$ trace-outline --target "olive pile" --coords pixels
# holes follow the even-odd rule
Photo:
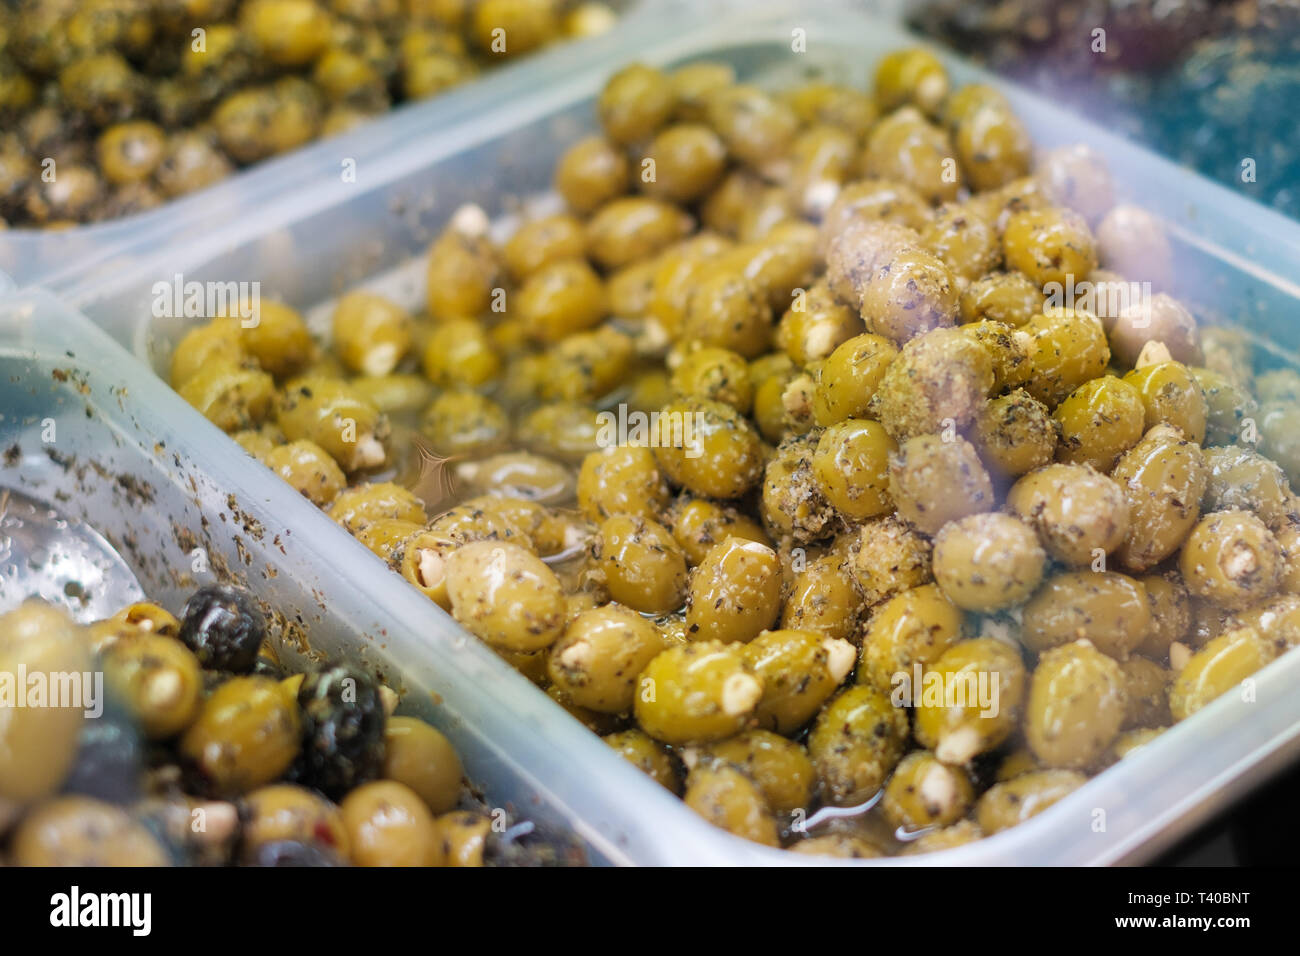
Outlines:
[[[441,733],[423,720],[390,714],[397,695],[347,665],[288,675],[277,665],[262,612],[246,590],[216,584],[193,594],[179,620],[155,603],[133,604],[108,619],[83,628],[44,602],[32,601],[0,617],[0,674],[38,676],[52,689],[57,675],[85,675],[81,702],[47,699],[42,706],[13,706],[0,725],[0,859],[18,865],[473,866],[523,857],[523,850],[504,845],[490,815],[471,807],[456,750]],[[91,682],[94,674],[103,675],[99,692]]]
[[[982,85],[953,90],[943,66],[925,51],[903,50],[880,62],[872,93],[819,82],[776,94],[736,82],[728,65],[702,62],[668,73],[636,64],[612,76],[597,102],[601,130],[564,153],[553,179],[565,211],[527,218],[502,245],[490,239],[482,210],[462,209],[428,251],[427,315],[415,316],[373,292],[353,291],[336,303],[331,348],[321,348],[293,309],[265,301],[255,329],[222,316],[188,333],[174,352],[170,377],[183,396],[626,757],[712,822],[749,839],[806,853],[857,856],[926,852],[1003,830],[1037,813],[1215,698],[1300,640],[1300,533],[1291,482],[1300,477],[1300,373],[1255,369],[1248,339],[1228,327],[1205,327],[1171,294],[1172,254],[1158,221],[1137,207],[1116,204],[1104,160],[1083,146],[1034,157],[1026,131],[998,91]],[[807,827],[820,806],[873,809]],[[1161,291],[1125,302],[1132,281]],[[1088,304],[1060,296],[1092,285]]]
[[[18,0],[15,8],[0,3],[0,225],[55,227],[119,217],[146,210],[223,178],[233,170],[341,131],[400,102],[433,96],[467,80],[484,67],[558,40],[602,31],[612,24],[615,14],[604,3],[543,0]]]

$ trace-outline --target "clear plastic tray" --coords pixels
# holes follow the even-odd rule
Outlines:
[[[776,85],[819,73],[861,86],[879,55],[916,39],[891,25],[836,6],[820,9],[802,3],[796,15],[750,7],[694,25],[679,22],[624,32],[588,49],[580,70],[554,61],[529,75],[530,83],[486,101],[462,122],[415,139],[365,142],[364,178],[347,192],[339,190],[332,170],[301,164],[300,189],[242,215],[183,247],[139,247],[115,262],[113,274],[75,283],[67,293],[140,358],[157,363],[166,354],[171,334],[150,324],[151,285],[182,271],[187,280],[260,280],[263,292],[307,308],[380,273],[391,272],[420,253],[457,205],[476,201],[494,215],[511,212],[519,200],[547,189],[553,161],[569,143],[593,126],[591,99],[611,71],[635,59],[667,66],[708,58],[730,61],[743,78]],[[1259,678],[1257,702],[1222,698],[1027,824],[972,845],[924,858],[928,864],[1096,864],[1139,861],[1150,856],[1300,753],[1300,655],[1292,653],[1271,665]],[[1295,224],[938,50],[958,82],[985,81],[1002,87],[1042,146],[1086,141],[1107,155],[1122,193],[1162,216],[1168,223],[1184,283],[1177,291],[1203,312],[1223,314],[1259,332],[1274,361],[1290,361],[1286,348],[1300,344],[1300,333],[1289,320],[1300,307],[1300,231]],[[582,782],[565,790],[599,816],[611,792],[635,818],[639,847],[654,846],[654,854],[628,853],[639,862],[683,861],[692,858],[720,863],[807,864],[811,859],[757,847],[714,830],[676,801],[655,800],[657,786],[616,771],[612,763],[568,733],[548,739],[548,762]],[[416,607],[377,575],[365,576],[375,602],[411,612],[410,628],[427,633],[430,649],[452,639],[436,610]],[[543,720],[543,694],[520,685],[514,700]],[[806,53],[790,52],[795,29],[806,30]],[[911,865],[919,857],[854,865]],[[306,509],[297,508],[295,522],[308,529]],[[1097,829],[1097,809],[1105,810],[1105,829]]]
[[[357,155],[356,145],[372,141],[399,142],[431,132],[474,112],[479,96],[466,96],[485,84],[490,91],[482,95],[491,98],[520,84],[528,88],[538,70],[558,70],[587,43],[603,43],[608,36],[560,43],[493,69],[472,82],[427,100],[405,104],[348,132],[249,167],[210,188],[173,200],[154,210],[120,219],[53,232],[18,228],[0,231],[0,270],[10,273],[19,287],[42,285],[50,289],[99,269],[112,269],[112,256],[141,242],[168,244],[201,236],[207,229],[258,207],[293,189],[303,168],[329,168],[337,182],[341,159]],[[620,23],[663,19],[665,8],[675,8],[689,0],[603,0],[619,13]]]
[[[10,487],[92,525],[125,557],[147,594],[175,610],[195,587],[228,575],[246,584],[273,609],[282,653],[291,659],[347,660],[383,677],[401,696],[400,712],[426,717],[446,732],[463,758],[468,778],[492,808],[505,808],[513,818],[530,821],[572,862],[660,862],[661,838],[690,849],[689,835],[648,831],[643,823],[673,801],[666,792],[628,799],[643,782],[641,774],[569,718],[488,649],[467,637],[350,537],[268,471],[255,467],[220,433],[91,323],[44,292],[20,292],[0,302],[0,487]],[[203,548],[208,572],[194,573],[195,548]]]

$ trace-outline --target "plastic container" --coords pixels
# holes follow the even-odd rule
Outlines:
[[[98,322],[145,360],[161,362],[176,331],[149,321],[153,285],[181,271],[187,280],[261,280],[262,292],[307,308],[386,271],[390,284],[461,202],[478,202],[492,214],[509,212],[516,200],[547,189],[553,161],[567,145],[594,125],[591,100],[609,73],[633,59],[668,66],[705,58],[730,61],[743,79],[776,85],[817,74],[862,85],[880,54],[917,40],[895,27],[838,7],[815,11],[804,4],[796,16],[747,8],[688,28],[679,22],[620,34],[588,50],[580,70],[552,64],[529,75],[536,82],[489,101],[462,122],[415,140],[366,142],[362,181],[343,191],[319,169],[302,164],[301,190],[243,215],[183,247],[139,247],[115,263],[113,275],[78,282],[67,292]],[[1096,864],[1139,861],[1152,855],[1300,753],[1300,697],[1290,691],[1300,679],[1300,654],[1292,653],[1259,674],[1255,703],[1223,698],[1026,824],[992,838],[931,857],[859,862],[853,865]],[[990,82],[1005,90],[1038,143],[1047,146],[1085,141],[1106,154],[1122,193],[1167,219],[1184,284],[1176,291],[1201,311],[1223,313],[1259,332],[1273,362],[1292,360],[1283,346],[1300,346],[1300,333],[1287,321],[1299,308],[1300,232],[1295,224],[937,50],[958,82]],[[653,800],[655,785],[640,779],[616,791],[627,809],[636,804],[638,848],[658,840],[653,855],[628,854],[639,862],[679,861],[691,856],[719,863],[805,864],[819,861],[751,845],[707,826],[677,801]],[[563,767],[606,795],[627,778],[585,746],[573,750]],[[447,639],[434,609],[412,609],[412,625],[433,631],[432,643]],[[406,609],[411,603],[375,579],[374,601]],[[516,703],[541,708],[539,691],[521,688]],[[406,292],[420,302],[419,274]],[[800,29],[807,52],[791,51]],[[586,805],[602,807],[594,791]],[[687,831],[690,844],[675,843]]]
[[[249,167],[214,186],[177,199],[146,213],[54,232],[23,228],[0,232],[0,269],[11,274],[19,287],[40,285],[53,288],[111,263],[111,256],[140,242],[168,244],[200,237],[211,227],[238,215],[242,210],[259,207],[296,186],[301,168],[326,167],[337,181],[341,160],[355,155],[356,146],[373,140],[395,142],[426,134],[475,111],[466,104],[466,93],[486,84],[491,89],[508,89],[515,83],[531,87],[536,70],[558,69],[585,44],[603,42],[603,36],[584,40],[561,42],[488,71],[483,77],[428,100],[406,103],[348,132]],[[620,22],[659,18],[661,9],[678,6],[683,0],[603,0],[619,13]]]
[[[217,580],[216,569],[246,584],[276,612],[282,652],[292,661],[303,651],[353,663],[383,677],[402,697],[400,711],[424,717],[442,728],[460,752],[468,777],[492,807],[533,823],[575,863],[661,862],[662,840],[690,850],[689,834],[644,827],[674,801],[667,793],[644,792],[642,775],[578,725],[488,649],[461,633],[447,615],[429,615],[429,602],[380,565],[369,552],[266,470],[253,466],[229,441],[91,323],[44,292],[20,293],[0,302],[0,487],[12,487],[93,526],[125,557],[147,594],[175,610],[195,587]]]

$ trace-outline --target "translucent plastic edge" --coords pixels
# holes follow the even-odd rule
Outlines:
[[[1300,225],[1070,113],[897,27],[826,5],[814,10],[805,4],[796,16],[773,7],[720,18],[693,33],[680,23],[634,39],[611,36],[589,59],[581,73],[558,72],[454,129],[441,130],[428,142],[371,143],[383,166],[371,169],[368,184],[377,187],[594,94],[610,69],[634,59],[660,64],[707,55],[711,49],[754,42],[788,43],[794,26],[808,30],[808,43],[870,29],[872,45],[920,44],[934,51],[961,82],[987,82],[1004,91],[1037,135],[1053,130],[1059,134],[1046,144],[1086,141],[1105,151],[1118,175],[1145,205],[1162,198],[1156,213],[1216,234],[1204,242],[1238,253],[1281,275],[1300,275]],[[1280,701],[1279,722],[1263,738],[1252,728],[1230,727],[1252,756],[1246,760],[1231,758],[1200,737],[1212,723],[1202,714],[1180,724],[1143,749],[1140,757],[1091,780],[1081,790],[1026,824],[969,846],[922,857],[850,862],[854,865],[1080,865],[1134,861],[1153,854],[1175,834],[1186,832],[1217,806],[1214,795],[1238,790],[1270,769],[1266,757],[1294,753],[1300,728],[1300,697],[1289,713]],[[221,229],[185,250],[169,250],[182,264],[205,262],[225,249],[328,207],[338,196],[330,186],[305,186],[299,193],[258,211],[258,222]],[[696,848],[717,864],[805,865],[810,859],[748,844],[699,821],[684,820]],[[1106,831],[1073,841],[1060,838],[1071,808],[1098,807],[1103,796],[1113,805],[1133,791],[1140,793],[1134,804],[1136,814],[1112,813]],[[1252,713],[1220,700],[1204,713],[1224,713],[1225,722],[1243,722]],[[69,298],[81,301],[96,299],[106,285],[93,283],[70,289]],[[121,285],[132,284],[154,259],[132,263],[133,277],[120,273]],[[1271,666],[1270,674],[1283,667],[1293,683],[1300,661],[1286,659]],[[671,799],[672,816],[693,817],[688,808]],[[1157,755],[1174,754],[1158,763],[1170,773],[1154,780]],[[1189,766],[1200,768],[1195,780],[1168,774],[1186,774]],[[1171,197],[1191,196],[1181,208]],[[1218,763],[1207,763],[1207,754],[1217,754]],[[1144,797],[1159,792],[1159,801]]]
[[[656,22],[676,20],[691,0],[624,0],[625,11],[609,32],[593,37],[567,40],[493,68],[489,73],[430,99],[404,103],[354,129],[259,162],[237,172],[211,187],[171,200],[158,208],[119,220],[76,227],[55,232],[23,228],[0,231],[0,265],[11,272],[18,288],[41,287],[57,292],[76,284],[89,272],[103,266],[105,260],[146,242],[168,244],[194,223],[221,223],[236,209],[255,209],[300,185],[303,177],[324,169],[337,180],[340,158],[370,155],[369,143],[400,143],[458,122],[496,104],[515,89],[532,89],[545,76],[568,69],[588,55],[588,47],[596,50],[621,42],[621,34]]]
[[[424,683],[435,673],[443,704],[455,719],[473,726],[496,758],[600,856],[614,863],[687,864],[706,862],[696,851],[699,829],[675,814],[679,801],[627,762],[483,644],[468,636],[447,614],[427,600],[287,484],[236,449],[227,436],[190,407],[148,369],[90,321],[44,290],[24,290],[0,302],[0,350],[57,357],[84,370],[91,380],[126,384],[124,399],[97,403],[96,411],[119,435],[151,438],[134,442],[150,458],[160,457],[152,445],[158,435],[169,436],[165,456],[179,455],[186,465],[238,499],[242,510],[262,523],[268,541],[283,529],[292,529],[293,553],[270,564],[304,569],[326,600],[338,599],[347,608],[364,607],[365,620],[374,623],[359,640],[368,637],[405,678]]]

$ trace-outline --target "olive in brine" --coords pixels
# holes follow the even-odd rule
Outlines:
[[[1025,668],[1017,649],[994,638],[982,637],[959,642],[924,669],[920,688],[912,686],[911,674],[907,683],[915,711],[914,734],[919,744],[932,750],[945,763],[962,764],[1001,745],[1018,725],[1028,682]]]
[[[773,812],[756,784],[739,769],[722,761],[710,760],[701,762],[689,774],[683,799],[687,806],[714,825],[744,839],[772,847],[779,847],[779,833]]]
[[[857,656],[855,648],[848,641],[805,630],[782,629],[764,632],[746,645],[743,654],[763,686],[762,697],[754,714],[759,725],[782,734],[791,734],[807,723],[852,670]]]
[[[341,665],[306,675],[298,691],[298,701],[303,731],[303,744],[296,770],[299,781],[337,800],[360,784],[379,776],[383,768],[386,713],[377,686],[368,676],[349,667]]]
[[[763,687],[739,647],[712,641],[701,641],[667,649],[656,656],[642,673],[637,687],[634,708],[637,723],[651,737],[672,745],[707,743],[732,736],[743,728],[762,698]]]
[[[1199,506],[1208,478],[1208,468],[1198,446],[1188,440],[1176,429],[1166,424],[1150,429],[1140,442],[1121,457],[1111,476],[1120,485],[1129,504],[1130,522],[1127,535],[1119,553],[1120,560],[1130,569],[1141,571],[1151,568],[1177,550],[1199,517]]]
[[[1112,658],[1100,652],[1086,639],[1047,650],[1041,657],[1032,677],[1025,719],[1026,738],[1037,759],[1046,767],[1066,769],[1085,769],[1095,764],[1111,745],[1123,724],[1127,704],[1125,679],[1119,664]]]
[[[843,807],[858,806],[874,796],[882,787],[903,756],[908,736],[908,722],[906,710],[893,704],[888,694],[870,685],[860,684],[845,690],[826,704],[819,715],[808,738],[808,749],[822,787],[823,799],[830,805]]]
[[[204,587],[193,594],[185,606],[179,637],[195,654],[202,666],[209,669],[246,674],[256,661],[259,649],[266,635],[266,620],[253,596],[246,590],[230,585],[217,584]]]
[[[1179,561],[1184,580],[1192,594],[1226,608],[1239,609],[1267,598],[1277,589],[1283,565],[1283,558],[1278,541],[1258,517],[1246,511],[1225,511],[1204,516],[1192,530],[1183,545]]]

